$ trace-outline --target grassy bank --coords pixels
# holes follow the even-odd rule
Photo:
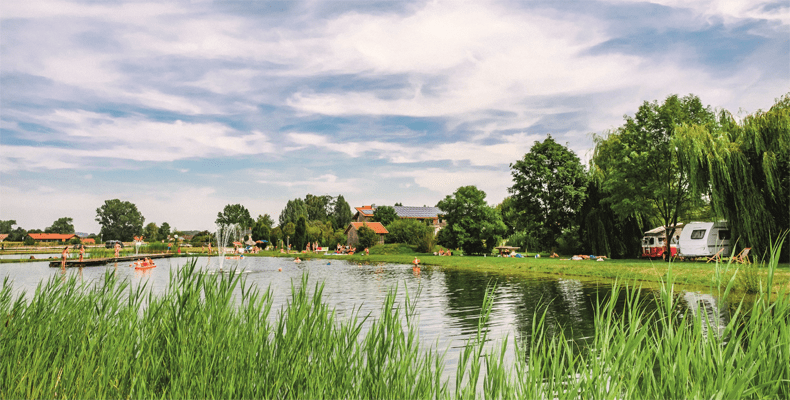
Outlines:
[[[723,274],[727,280],[735,276],[735,291],[756,292],[758,280],[767,281],[768,269],[765,263],[745,264],[722,264],[699,262],[675,262],[671,264],[654,260],[608,260],[601,262],[588,260],[576,261],[546,258],[513,258],[462,256],[438,256],[406,252],[402,249],[394,249],[390,254],[377,254],[365,255],[340,256],[316,254],[297,254],[303,259],[318,258],[341,259],[359,263],[392,263],[409,264],[418,256],[422,265],[453,269],[495,273],[514,276],[527,276],[540,275],[561,276],[610,281],[615,280],[626,282],[640,281],[655,287],[665,280],[671,267],[673,272],[675,283],[690,288],[708,289],[719,281],[719,274]],[[777,264],[774,274],[772,290],[774,294],[783,288],[790,290],[790,264]],[[287,257],[296,257],[296,253],[289,255],[276,252],[260,252],[258,256]]]
[[[535,313],[529,343],[518,344],[514,364],[505,363],[505,344],[485,352],[485,329],[462,348],[455,382],[442,378],[445,362],[442,351],[420,349],[412,302],[397,305],[392,292],[383,305],[381,316],[363,331],[364,316],[338,319],[322,300],[321,285],[309,290],[306,275],[282,310],[272,311],[270,292],[247,286],[237,275],[203,275],[192,263],[171,276],[169,290],[156,297],[142,286],[134,290],[125,282],[118,282],[110,272],[95,287],[79,283],[75,276],[55,277],[41,285],[31,299],[11,299],[11,286],[6,280],[0,293],[0,398],[470,398],[483,391],[486,398],[789,398],[790,394],[790,298],[783,290],[772,303],[763,289],[747,308],[738,307],[724,327],[712,327],[702,314],[694,314],[676,303],[671,271],[653,305],[631,288],[616,288],[611,298],[597,300],[594,337],[583,350],[546,323],[545,314]],[[485,326],[493,297],[488,295],[481,306],[481,328]],[[732,289],[733,281],[720,280],[723,298]],[[618,304],[618,290],[625,291],[625,306]],[[768,264],[768,287],[776,264]]]

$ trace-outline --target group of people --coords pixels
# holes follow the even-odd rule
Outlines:
[[[62,252],[62,268],[65,269],[66,264],[66,260],[69,256],[70,254],[69,247],[65,246]],[[79,263],[82,263],[84,257],[85,249],[84,245],[80,245],[79,250]]]
[[[577,260],[575,261],[582,260],[593,260],[602,261],[606,259],[608,257],[604,256],[586,255],[575,255],[570,259],[573,260]]]
[[[434,252],[434,255],[443,256],[452,256],[452,253],[449,249],[447,250],[440,249],[438,252]]]

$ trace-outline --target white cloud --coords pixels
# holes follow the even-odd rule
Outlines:
[[[512,177],[507,170],[457,169],[452,170],[437,168],[429,168],[427,169],[409,169],[380,174],[386,178],[411,178],[419,186],[437,194],[440,199],[447,195],[451,195],[458,187],[473,185],[487,194],[486,201],[492,205],[499,203],[508,195],[507,189],[512,183]]]
[[[693,11],[697,15],[707,17],[716,17],[723,18],[725,22],[738,22],[748,18],[777,21],[784,25],[790,24],[790,4],[773,1],[762,1],[758,0],[744,1],[721,0],[609,0],[615,2],[646,2],[658,4],[668,7],[686,9]]]
[[[363,179],[357,178],[350,178],[342,179],[334,174],[329,173],[316,176],[306,173],[303,176],[296,178],[281,175],[273,179],[258,179],[257,182],[266,185],[272,185],[290,188],[297,188],[305,193],[315,193],[319,194],[334,193],[358,193],[363,192],[367,182]],[[265,174],[267,177],[271,174]],[[260,173],[257,175],[265,175]]]
[[[286,138],[302,146],[312,146],[345,154],[351,157],[362,157],[369,154],[375,158],[384,159],[396,164],[425,162],[430,161],[451,161],[457,163],[468,163],[473,166],[489,166],[506,165],[519,159],[529,150],[535,141],[544,139],[544,135],[531,135],[524,133],[520,133],[509,135],[503,135],[497,138],[503,142],[489,144],[484,140],[477,142],[462,142],[442,143],[434,145],[429,148],[419,144],[411,145],[379,141],[354,142],[350,141],[338,142],[327,136],[309,133],[289,133]]]
[[[181,121],[169,122],[152,121],[140,116],[118,118],[87,111],[57,110],[38,119],[57,131],[56,137],[72,145],[63,147],[6,145],[2,154],[3,166],[11,170],[20,169],[49,169],[78,168],[86,160],[101,158],[136,161],[165,162],[193,158],[228,157],[272,153],[276,151],[266,134],[256,131],[242,134],[220,123],[190,123]]]

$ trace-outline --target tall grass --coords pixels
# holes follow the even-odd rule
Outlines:
[[[638,289],[615,285],[612,296],[596,300],[595,335],[582,346],[550,328],[546,312],[534,313],[531,334],[516,344],[515,362],[507,362],[507,342],[488,346],[485,326],[494,301],[493,288],[487,290],[477,335],[461,349],[454,386],[444,377],[445,353],[420,347],[414,303],[407,293],[404,305],[396,303],[396,289],[391,290],[377,319],[355,312],[341,319],[323,301],[321,284],[310,288],[306,276],[291,288],[291,299],[273,315],[271,293],[249,285],[237,275],[207,275],[196,269],[194,261],[171,275],[168,291],[155,297],[144,285],[134,288],[108,273],[102,282],[91,286],[78,283],[76,276],[55,277],[39,285],[32,297],[12,299],[10,282],[4,281],[0,301],[0,398],[474,398],[483,395],[487,398],[790,398],[790,297],[784,289],[772,299],[769,291],[780,245],[768,264],[768,277],[751,303],[733,303],[731,319],[721,329],[703,313],[689,312],[678,303],[671,268],[661,290],[652,298],[641,295]],[[725,299],[735,283],[734,277],[722,283],[720,296]]]

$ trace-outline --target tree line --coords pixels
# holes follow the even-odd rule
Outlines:
[[[576,154],[550,136],[534,143],[529,152],[510,165],[513,183],[508,189],[509,196],[495,206],[487,205],[485,193],[474,186],[463,186],[437,203],[446,226],[436,234],[431,225],[397,217],[392,207],[378,206],[373,218],[388,228],[387,243],[406,243],[429,253],[436,244],[474,254],[490,253],[497,244],[505,243],[530,251],[595,254],[616,258],[636,257],[640,254],[642,231],[664,225],[670,238],[678,222],[726,220],[739,247],[752,247],[755,255],[765,255],[774,240],[790,228],[790,94],[783,95],[768,111],[759,111],[739,121],[727,110],[714,110],[692,94],[685,96],[671,95],[662,101],[643,102],[633,115],[625,115],[622,126],[593,136],[595,147],[588,169],[584,167]],[[229,204],[217,215],[216,225],[236,224],[254,240],[303,249],[308,242],[328,246],[346,242],[344,231],[354,216],[343,196],[309,195],[287,201],[276,222],[268,213],[254,219],[242,204]],[[165,222],[159,227],[154,222],[144,226],[145,219],[133,203],[113,198],[97,209],[96,221],[101,224],[101,238],[127,241],[140,234],[148,240],[161,240],[178,233]],[[14,220],[0,221],[0,233],[9,233],[9,241],[21,241],[26,234],[41,231],[18,228]],[[71,217],[57,219],[45,232],[74,233]],[[196,242],[214,242],[213,232],[208,230],[195,234]],[[359,238],[366,244],[374,244],[377,236],[363,228]],[[790,259],[790,243],[782,251],[783,261]]]

